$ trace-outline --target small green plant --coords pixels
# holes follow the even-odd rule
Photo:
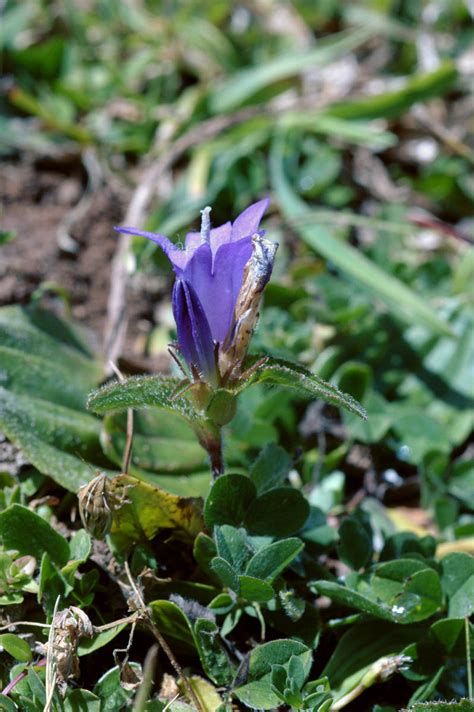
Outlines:
[[[20,604],[23,600],[23,593],[36,593],[38,589],[34,576],[37,565],[35,558],[29,555],[20,556],[18,551],[12,550],[0,550],[0,606]]]
[[[309,710],[313,712],[329,712],[333,703],[333,699],[330,693],[330,686],[327,678],[307,682],[304,668],[298,657],[291,657],[287,669],[279,664],[272,667],[272,691],[280,698],[283,703],[288,705],[293,709]]]
[[[474,484],[472,462],[472,288],[474,265],[471,235],[473,157],[468,137],[470,15],[467,3],[281,2],[49,2],[5,0],[0,35],[6,94],[0,117],[0,202],[5,225],[0,236],[0,709],[10,712],[225,712],[251,710],[466,712],[472,708]]]

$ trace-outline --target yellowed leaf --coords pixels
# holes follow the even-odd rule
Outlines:
[[[219,708],[222,703],[222,699],[213,685],[207,680],[194,674],[188,678],[189,682],[198,698],[204,711],[205,712],[214,712]],[[181,682],[179,684],[182,694],[185,695],[186,691]]]
[[[192,539],[204,528],[202,516],[202,499],[193,497],[182,497],[168,492],[155,485],[140,480],[134,477],[123,474],[111,479],[111,485],[115,498],[115,504],[113,514],[112,534],[118,533],[125,538],[135,541],[146,539],[152,539],[160,529],[172,529],[183,538]]]
[[[461,552],[469,554],[474,555],[474,537],[468,537],[449,542],[444,542],[439,544],[436,551],[436,558],[442,558],[447,555],[454,552]]]
[[[419,508],[413,508],[402,506],[396,507],[386,507],[386,514],[396,527],[398,531],[410,531],[421,537],[429,534],[436,535],[436,528],[426,511]]]

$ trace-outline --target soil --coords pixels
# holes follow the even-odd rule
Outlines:
[[[100,349],[106,320],[111,264],[117,244],[117,234],[112,230],[123,218],[130,196],[123,187],[104,186],[89,195],[86,208],[67,229],[70,238],[60,238],[84,193],[85,178],[77,168],[65,165],[42,167],[32,162],[12,162],[0,165],[0,211],[2,231],[11,231],[16,235],[13,240],[0,248],[0,305],[28,303],[35,291],[46,282],[66,291],[71,305],[73,318],[90,329]],[[152,328],[155,293],[151,299],[147,282],[142,280],[133,285],[128,304],[131,326],[124,349],[125,358],[136,363],[138,369],[158,366],[144,356],[143,334]],[[53,287],[44,300],[47,306],[59,312],[65,308]]]

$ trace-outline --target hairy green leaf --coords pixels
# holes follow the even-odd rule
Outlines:
[[[351,396],[342,392],[336,387],[325,381],[302,366],[285,360],[268,357],[265,362],[252,373],[249,378],[240,382],[236,390],[240,392],[255,383],[264,383],[296,389],[309,394],[316,398],[324,400],[332,404],[346,409],[366,420],[367,416],[365,409]],[[259,359],[251,357],[254,362]]]
[[[88,398],[87,405],[88,409],[96,413],[101,414],[112,412],[118,412],[131,408],[141,408],[148,407],[161,408],[180,415],[192,424],[201,422],[202,418],[189,401],[183,396],[172,398],[179,383],[178,379],[159,376],[138,376],[129,378],[121,382],[112,382],[91,393]]]

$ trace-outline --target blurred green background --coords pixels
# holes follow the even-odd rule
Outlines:
[[[472,284],[474,261],[472,246],[473,151],[470,145],[473,57],[468,2],[321,1],[169,2],[71,0],[60,3],[25,0],[4,3],[0,37],[3,54],[2,104],[0,144],[8,179],[27,164],[33,183],[49,170],[63,182],[76,175],[81,189],[62,221],[57,260],[79,260],[84,244],[96,245],[96,271],[91,266],[78,309],[75,281],[48,283],[49,271],[39,274],[39,295],[49,290],[72,304],[73,315],[98,331],[104,326],[108,284],[100,258],[100,245],[108,245],[104,263],[109,266],[116,243],[111,227],[126,216],[179,242],[204,205],[212,204],[215,225],[235,217],[246,205],[268,194],[272,200],[265,227],[280,246],[274,277],[268,288],[254,349],[299,361],[360,399],[369,412],[368,424],[344,414],[340,423],[334,412],[280,392],[253,391],[244,397],[227,439],[227,459],[237,467],[266,442],[280,440],[291,453],[301,446],[305,454],[297,466],[302,481],[323,482],[329,475],[340,493],[364,490],[390,504],[422,502],[450,538],[470,533],[474,483],[469,436],[472,424]],[[133,244],[132,345],[126,353],[156,367],[173,333],[169,304],[170,271],[153,245],[139,240]],[[82,214],[95,194],[114,190],[119,204],[96,230],[80,230]],[[10,256],[23,245],[27,255],[37,238],[18,221],[2,233],[7,277],[16,267]],[[49,211],[55,233],[54,200],[38,197],[35,209]],[[144,184],[148,191],[139,211],[129,212]],[[26,284],[18,301],[27,301],[34,289]],[[22,197],[7,194],[3,212]],[[101,301],[93,290],[100,283]],[[4,304],[17,300],[6,294]]]
[[[125,440],[125,417],[109,414],[102,420],[86,410],[86,395],[105,379],[104,337],[111,331],[110,296],[112,285],[127,299],[129,321],[127,337],[115,342],[123,373],[170,372],[167,344],[175,338],[170,299],[173,272],[156,246],[140,238],[120,243],[112,226],[125,223],[167,234],[179,244],[209,203],[215,226],[234,218],[248,205],[267,195],[272,199],[263,226],[280,245],[252,350],[299,362],[362,402],[370,417],[365,421],[301,394],[257,385],[240,396],[237,414],[225,432],[226,472],[270,480],[270,489],[288,481],[297,500],[307,499],[313,510],[301,533],[307,547],[278,592],[286,614],[279,623],[268,609],[269,633],[311,639],[318,675],[325,667],[337,699],[366,680],[367,668],[404,647],[414,662],[392,681],[373,687],[347,709],[396,712],[393,705],[469,695],[466,660],[472,599],[469,565],[474,539],[474,448],[471,435],[474,392],[473,46],[472,1],[228,0],[165,2],[138,0],[4,0],[1,5],[0,155],[0,517],[2,605],[13,605],[19,618],[52,616],[57,594],[104,621],[124,616],[124,604],[103,572],[113,564],[91,557],[91,542],[78,521],[75,494],[98,470],[120,473]],[[202,601],[206,566],[198,574],[191,550],[160,517],[179,500],[171,495],[207,496],[210,476],[206,455],[191,430],[172,413],[137,411],[130,473],[146,483],[133,486],[159,523],[129,557],[136,576],[145,567],[157,574],[166,635],[190,637],[180,606],[163,599],[172,591]],[[81,660],[82,678],[66,700],[91,700],[90,688],[113,710],[129,704],[112,661],[113,641],[89,662]],[[5,688],[16,673],[7,654],[23,664],[34,657],[26,639],[2,635],[1,681]],[[263,611],[247,607],[231,649],[246,651],[264,632],[255,627]],[[12,695],[46,695],[32,673]],[[257,515],[292,522],[288,504],[284,515],[276,505]],[[148,644],[141,636],[132,654],[141,661]],[[119,248],[127,269],[111,273]],[[155,699],[146,709],[164,709]],[[42,560],[38,586],[33,578]]]

